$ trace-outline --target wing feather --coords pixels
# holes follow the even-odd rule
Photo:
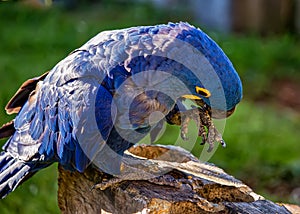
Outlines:
[[[5,109],[8,115],[9,114],[18,113],[22,107],[27,101],[28,99],[35,89],[37,84],[39,81],[43,81],[46,76],[47,76],[49,72],[47,72],[42,75],[41,76],[30,79],[24,82],[13,97],[10,100],[6,106]]]

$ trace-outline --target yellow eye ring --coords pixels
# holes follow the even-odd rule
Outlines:
[[[197,86],[195,87],[196,93],[197,93],[207,98],[211,96],[211,95],[210,91],[204,88]]]

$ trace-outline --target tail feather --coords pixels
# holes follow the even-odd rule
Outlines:
[[[5,170],[16,161],[15,160],[12,156],[6,154],[8,153],[4,152],[1,152],[0,155],[0,173],[1,173]],[[0,178],[1,180],[1,176]]]
[[[36,172],[37,168],[37,164],[34,162],[26,162],[13,158],[9,153],[5,152],[1,152],[0,155],[0,199],[4,198],[5,197],[11,192],[15,190],[19,185],[30,177]],[[41,168],[40,166],[39,169]]]

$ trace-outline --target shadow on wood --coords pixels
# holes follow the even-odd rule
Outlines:
[[[138,145],[131,148],[125,156],[124,162],[122,166],[122,174],[117,177],[113,177],[90,166],[84,173],[66,171],[59,165],[58,196],[58,202],[62,213],[186,213],[291,213],[285,207],[264,199],[262,196],[256,194],[247,186],[240,181],[227,174],[221,169],[209,163],[202,163],[189,153],[179,147],[169,146]]]

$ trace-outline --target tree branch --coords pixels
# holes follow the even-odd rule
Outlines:
[[[164,213],[275,213],[290,213],[285,207],[264,199],[262,196],[256,194],[247,186],[240,181],[227,174],[221,169],[211,164],[199,162],[196,158],[186,151],[180,148],[172,146],[159,146],[139,145],[129,149],[130,153],[126,153],[122,169],[122,174],[117,177],[113,177],[90,166],[84,173],[66,171],[59,165],[58,196],[58,203],[62,213]]]

